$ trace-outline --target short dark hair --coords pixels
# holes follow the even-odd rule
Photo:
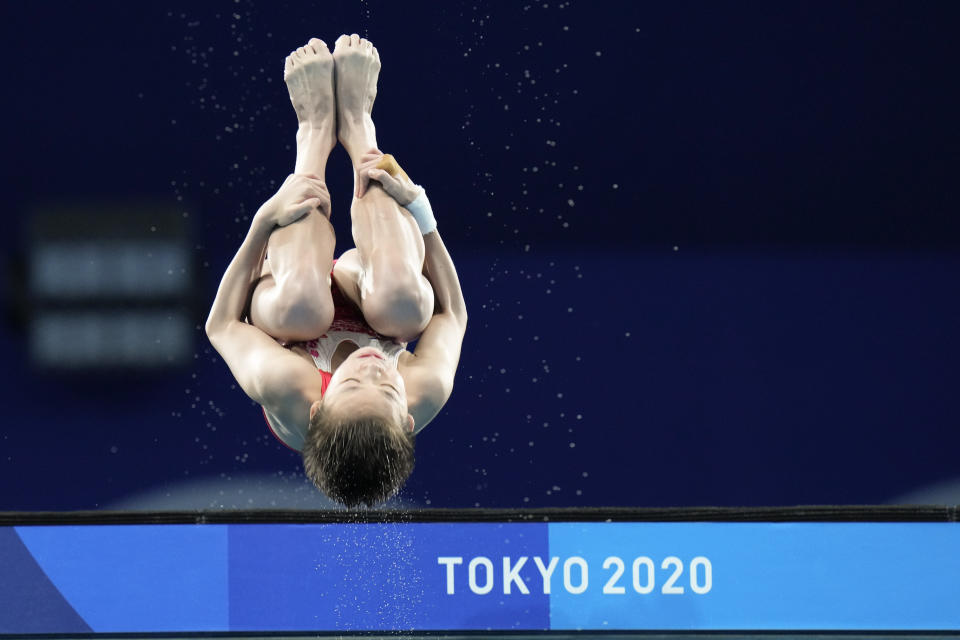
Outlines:
[[[330,498],[350,508],[365,504],[369,507],[384,501],[396,494],[402,487],[413,470],[415,437],[413,433],[376,417],[351,417],[337,420],[321,405],[311,418],[302,452],[305,472],[308,478]]]

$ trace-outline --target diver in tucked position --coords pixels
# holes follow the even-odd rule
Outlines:
[[[295,171],[254,215],[249,232],[225,272],[206,323],[206,334],[248,396],[261,405],[272,432],[291,449],[302,451],[306,475],[329,497],[350,507],[381,502],[398,492],[413,469],[414,435],[436,416],[451,394],[467,320],[466,308],[454,265],[440,237],[426,196],[389,157],[378,151],[372,114],[380,65],[378,52],[366,39],[344,35],[337,39],[333,53],[317,38],[287,56],[284,77],[299,122]],[[339,139],[354,165],[354,195],[351,206],[352,234],[356,247],[333,259],[335,240],[324,178],[327,158]],[[406,343],[418,338],[415,352],[406,350]]]

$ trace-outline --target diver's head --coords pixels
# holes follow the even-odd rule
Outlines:
[[[362,348],[353,352],[335,371],[322,400],[311,405],[309,427],[303,450],[305,472],[318,488],[331,498],[349,507],[377,504],[397,493],[411,473],[414,465],[414,420],[408,413],[404,383],[395,366],[385,358],[382,352],[373,348]]]

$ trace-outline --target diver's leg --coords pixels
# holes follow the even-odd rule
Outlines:
[[[330,290],[330,279],[335,241],[333,228],[329,220],[330,206],[329,195],[320,212],[314,211],[288,226],[275,229],[269,239],[263,273],[253,293],[250,314],[253,324],[272,336],[285,341],[303,340],[317,337],[326,331],[333,319],[333,303]],[[318,39],[312,39],[307,45],[292,52],[286,61],[284,77],[298,119],[297,146],[295,173],[313,174],[323,180],[328,157],[336,143],[336,115],[333,85],[333,59],[326,45]]]
[[[409,212],[403,209],[375,182],[371,182],[361,198],[356,198],[356,186],[351,207],[352,233],[357,249],[356,289],[347,293],[356,295],[367,323],[382,334],[406,340],[416,338],[426,326],[433,312],[434,299],[432,287],[422,274],[424,259],[424,243],[418,227]],[[337,85],[338,138],[346,149],[355,168],[355,183],[360,186],[356,169],[364,154],[377,148],[375,129],[371,114],[376,93],[380,62],[377,51],[370,42],[355,35],[343,35],[337,41],[333,55],[336,67]],[[338,274],[342,270],[338,260]],[[345,262],[343,272],[350,265]]]

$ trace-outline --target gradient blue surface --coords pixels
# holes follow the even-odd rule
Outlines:
[[[0,580],[0,634],[7,630],[14,630],[18,633],[89,633],[91,629],[52,583],[12,527],[0,527],[0,570],[6,579]]]
[[[960,525],[947,523],[803,523],[799,524],[729,523],[435,523],[373,524],[20,527],[15,530],[45,575],[29,568],[26,562],[8,563],[5,569],[28,567],[5,577],[7,592],[45,593],[58,608],[66,600],[95,633],[477,630],[960,630]],[[52,619],[46,631],[22,617],[0,616],[0,634],[65,632],[63,624]],[[20,545],[19,539],[0,536],[8,548]],[[0,558],[13,557],[17,549],[0,549]],[[41,589],[48,578],[60,593]],[[12,606],[8,594],[0,609]]]
[[[46,574],[63,596],[96,633],[155,631],[211,631],[227,629],[227,525],[198,526],[182,525],[156,526],[119,526],[39,526],[17,527],[16,531]]]
[[[551,629],[681,629],[862,630],[960,629],[960,528],[953,524],[942,523],[716,523],[650,524],[624,523],[620,524],[554,524],[550,530],[550,553],[561,558],[583,557],[591,571],[588,589],[578,596],[560,588],[551,599]],[[633,588],[632,564],[637,557],[649,557],[654,567],[654,590],[642,595]],[[626,571],[613,586],[624,586],[624,594],[602,592],[616,569],[600,570],[610,555],[623,559]],[[705,580],[702,560],[694,577],[690,564],[697,558],[707,558],[712,568],[712,587],[705,593],[695,593],[692,584],[703,589]],[[683,592],[666,593],[666,584],[680,566],[675,562],[664,568],[664,561],[673,556],[683,567],[672,587]],[[647,571],[642,563],[640,586],[647,590]]]
[[[253,630],[478,629],[547,629],[549,623],[546,595],[508,598],[495,590],[481,597],[468,591],[466,573],[468,560],[479,553],[495,558],[546,553],[547,525],[487,524],[347,524],[343,525],[259,525],[230,527],[230,630]],[[446,594],[446,569],[438,563],[438,557],[466,557],[463,565],[455,568],[460,575],[453,594]]]

